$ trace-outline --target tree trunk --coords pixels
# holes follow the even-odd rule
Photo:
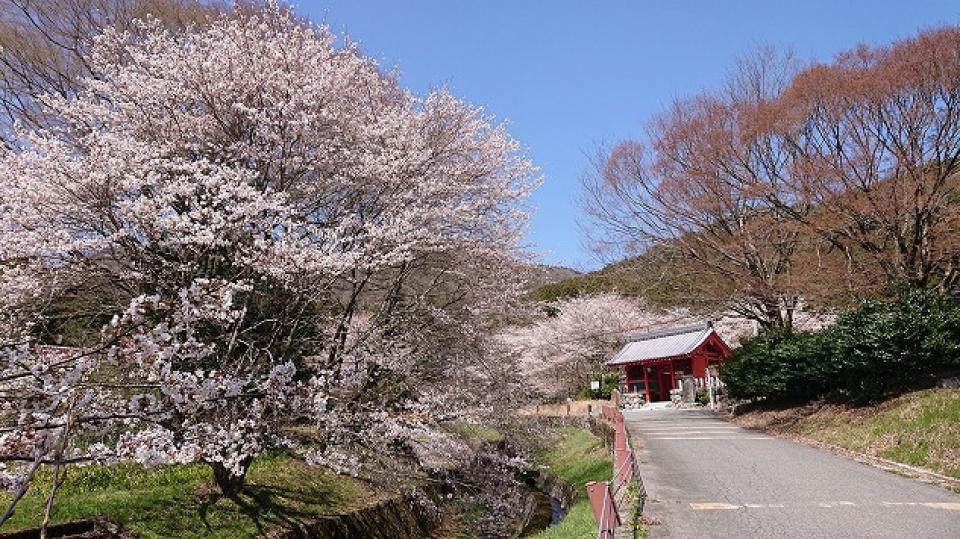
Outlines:
[[[242,470],[239,476],[219,462],[207,462],[212,469],[215,481],[219,489],[223,495],[229,498],[236,497],[242,490],[244,486],[246,474],[253,459],[248,457],[241,462]]]
[[[787,304],[785,309],[783,300],[770,300],[768,299],[763,301],[762,313],[765,320],[760,321],[765,330],[785,330],[789,332],[793,330],[793,308]]]

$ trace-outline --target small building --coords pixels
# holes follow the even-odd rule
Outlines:
[[[731,349],[718,335],[710,322],[647,333],[630,337],[625,346],[611,359],[606,363],[607,367],[621,369],[625,388],[628,393],[644,393],[646,402],[670,400],[670,390],[677,387],[677,381],[687,374],[701,380],[705,377],[709,366],[718,364],[732,355]]]

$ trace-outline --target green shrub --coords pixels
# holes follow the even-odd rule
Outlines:
[[[839,365],[838,391],[849,400],[857,402],[870,402],[879,400],[893,393],[928,386],[940,372],[960,367],[960,306],[954,298],[929,291],[911,291],[901,295],[898,301],[890,303],[873,300],[864,301],[858,309],[844,314],[830,331],[833,347],[833,354]]]
[[[620,376],[619,372],[614,372],[610,373],[606,373],[601,376],[601,384],[599,390],[593,390],[589,385],[583,386],[579,389],[577,394],[578,398],[587,399],[596,399],[605,400],[611,398],[612,390],[619,388],[620,382]]]
[[[699,388],[696,393],[695,402],[700,405],[706,406],[710,404],[709,395],[709,391],[705,388]]]
[[[940,372],[960,368],[960,305],[953,297],[929,291],[915,290],[901,293],[895,301],[866,300],[855,309],[841,315],[834,326],[817,332],[769,332],[744,342],[721,370],[731,396],[744,399],[807,400],[825,396],[855,403],[875,402],[896,393],[929,385]]]
[[[721,377],[727,385],[727,389],[731,396],[742,399],[804,400],[815,397],[823,393],[835,371],[823,332],[768,332],[745,342],[734,352],[734,357],[721,366]]]

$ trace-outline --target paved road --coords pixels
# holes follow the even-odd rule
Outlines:
[[[668,409],[625,412],[625,419],[640,458],[640,470],[648,495],[644,514],[662,522],[649,528],[649,537],[700,538],[960,538],[960,495],[868,466],[816,448],[738,428],[708,412]]]

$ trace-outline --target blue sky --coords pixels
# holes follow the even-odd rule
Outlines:
[[[583,244],[577,223],[581,216],[577,203],[580,177],[597,148],[626,137],[640,137],[647,121],[674,100],[720,84],[738,57],[749,53],[759,44],[792,49],[802,58],[828,60],[836,53],[861,43],[878,44],[908,36],[921,29],[960,21],[960,3],[953,1],[734,1],[654,1],[493,0],[481,1],[397,0],[301,0],[295,3],[298,12],[360,42],[364,50],[387,68],[398,68],[404,85],[419,94],[444,84],[459,96],[510,122],[510,132],[523,143],[544,176],[544,184],[534,195],[535,212],[528,235],[529,245],[547,262],[588,270],[599,265]]]

